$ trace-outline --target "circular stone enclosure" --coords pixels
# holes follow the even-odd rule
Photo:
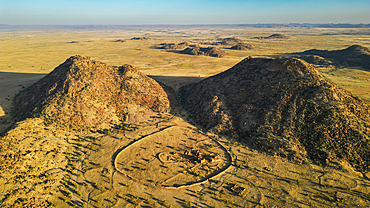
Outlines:
[[[227,168],[231,163],[231,159],[230,155],[227,151],[221,144],[200,132],[194,129],[187,127],[172,126],[161,131],[144,137],[123,149],[117,156],[115,160],[115,168],[121,173],[144,184],[153,185],[159,185],[163,187],[178,187],[200,183],[208,179],[217,175]]]

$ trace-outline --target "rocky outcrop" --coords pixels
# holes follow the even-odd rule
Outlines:
[[[260,36],[262,37],[255,37],[255,39],[262,39],[260,40],[267,39],[288,39],[289,37],[285,35],[281,34],[273,34],[271,35],[266,37]]]
[[[223,73],[210,77],[200,82],[181,89],[182,99],[182,104],[190,113],[195,121],[209,131],[234,136],[245,142],[249,142],[263,150],[270,153],[288,157],[297,161],[304,161],[308,159],[321,163],[345,159],[358,169],[369,169],[370,161],[370,113],[369,106],[359,98],[348,92],[326,78],[310,65],[304,61],[292,58],[286,59],[253,58],[249,57]]]
[[[110,66],[83,56],[72,56],[42,79],[14,97],[15,111],[14,115],[21,119],[28,117],[43,117],[47,123],[78,129],[106,127],[105,126],[121,121],[136,122],[147,119],[154,111],[161,111],[166,112],[170,110],[169,101],[165,92],[157,82],[143,74],[133,67],[129,65],[125,65],[118,67]]]
[[[235,45],[230,48],[230,49],[235,50],[248,50],[253,48],[253,46],[249,44],[241,43],[242,44]]]
[[[181,50],[185,48],[190,45],[188,42],[184,42],[180,43],[164,43],[160,44],[157,48],[161,49],[170,50]]]
[[[131,38],[131,40],[148,40],[152,38],[149,37],[135,37]]]
[[[126,40],[120,39],[116,39],[118,40],[114,40],[113,42],[126,42]]]
[[[189,47],[182,51],[182,53],[186,54],[195,55],[204,55],[214,57],[218,57],[218,58],[226,56],[227,54],[224,50],[213,47],[209,47],[205,48],[196,46],[194,47]]]
[[[234,45],[239,44],[244,42],[241,39],[232,37],[233,38],[222,38],[216,39],[219,41],[217,42],[212,43],[212,45],[219,45],[217,46],[224,45]]]

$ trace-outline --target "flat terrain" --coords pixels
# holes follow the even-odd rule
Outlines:
[[[312,164],[296,164],[282,158],[260,152],[230,138],[204,133],[196,125],[191,125],[186,112],[178,105],[171,114],[161,115],[137,126],[126,124],[108,132],[69,132],[61,129],[45,128],[40,124],[24,124],[23,129],[30,129],[30,133],[22,135],[14,150],[22,152],[32,174],[40,177],[26,176],[7,181],[0,178],[0,202],[13,204],[21,208],[28,193],[22,191],[14,192],[12,197],[5,196],[6,191],[19,187],[27,187],[37,196],[41,196],[59,207],[81,206],[86,207],[272,207],[367,207],[370,202],[370,173],[360,173],[353,170],[347,163],[339,161],[336,166],[325,167]],[[81,54],[112,65],[130,64],[146,74],[177,91],[180,87],[226,70],[248,56],[263,56],[278,57],[310,49],[333,50],[342,49],[354,44],[370,47],[370,29],[271,29],[232,27],[143,27],[124,30],[77,30],[32,31],[0,30],[0,132],[14,123],[9,117],[12,107],[11,101],[15,94],[39,80],[72,55]],[[159,43],[178,43],[187,41],[193,45],[228,37],[237,37],[254,48],[242,51],[230,50],[230,46],[217,46],[229,54],[222,58],[188,55],[156,48]],[[365,100],[370,101],[370,72],[361,68],[318,68],[326,77]],[[290,38],[281,40],[259,40],[252,37],[268,36],[275,33],[282,33]],[[195,162],[190,150],[199,150],[206,160]],[[231,190],[235,183],[246,189],[239,195]],[[149,40],[130,40],[134,37],[149,37]],[[15,136],[20,134],[15,131],[11,134]],[[113,42],[120,39],[126,42]]]

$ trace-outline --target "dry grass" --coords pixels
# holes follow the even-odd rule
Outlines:
[[[325,76],[345,89],[360,97],[366,101],[370,101],[370,71],[366,71],[361,69],[351,68],[338,68],[330,69],[322,68],[324,69],[319,69]]]

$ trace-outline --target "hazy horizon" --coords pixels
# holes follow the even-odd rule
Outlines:
[[[92,26],[96,26],[97,27],[102,26],[111,27],[109,26],[115,27],[113,26],[121,27],[119,26],[137,27],[144,26],[142,27],[149,26],[181,26],[215,26],[249,26],[247,25],[253,26],[262,25],[260,26],[267,25],[300,25],[304,26],[305,25],[311,26],[309,25],[331,25],[329,24],[338,25],[355,25],[353,26],[362,25],[366,25],[366,26],[370,25],[370,21],[367,23],[352,23],[342,22],[334,23],[330,22],[322,23],[254,23],[248,24],[250,23],[230,24],[212,23],[208,24],[204,23],[205,24],[198,23],[200,24],[160,24],[162,23],[154,24],[144,24],[146,23],[138,24],[128,24],[130,23],[124,24],[8,24],[0,22],[0,27],[1,25],[10,26],[28,26],[32,27],[43,26],[48,27],[48,26],[52,27],[54,26],[58,27],[59,26],[64,27],[62,26],[72,27],[77,26],[75,27],[81,26],[85,27]]]
[[[128,1],[108,0],[104,1],[92,0],[84,0],[74,1],[70,0],[60,1],[51,0],[47,1],[43,0],[0,0],[0,24],[25,25],[181,25],[204,24],[268,24],[311,23],[311,24],[330,23],[348,23],[352,24],[369,23],[370,17],[370,1],[360,0],[349,1],[347,0],[336,0],[320,1],[316,0],[308,1],[296,1],[291,0],[273,1],[264,0],[256,2],[252,1],[230,0],[231,1],[209,0],[192,0],[186,1],[172,0],[146,0]]]

